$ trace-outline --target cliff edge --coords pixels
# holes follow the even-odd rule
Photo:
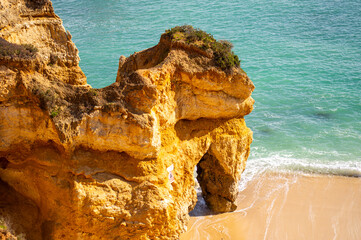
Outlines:
[[[94,89],[87,85],[85,76],[78,65],[79,60],[78,53],[69,33],[63,28],[61,20],[55,15],[50,0],[0,0],[0,210],[0,214],[11,226],[14,235],[23,234],[29,239],[176,239],[184,232],[189,218],[188,214],[194,207],[197,201],[194,172],[197,168],[197,178],[207,205],[215,212],[233,211],[238,190],[237,184],[245,167],[252,140],[252,132],[246,125],[243,117],[252,111],[254,101],[251,97],[254,85],[240,67],[238,58],[231,52],[229,42],[217,42],[209,35],[188,26],[171,29],[162,35],[158,45],[127,57],[120,56],[116,82],[102,89]]]

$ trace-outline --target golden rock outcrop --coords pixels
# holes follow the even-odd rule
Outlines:
[[[0,48],[8,50],[0,54],[0,214],[11,223],[14,233],[24,233],[27,239],[176,239],[185,231],[189,216],[197,201],[194,173],[197,167],[197,177],[207,204],[214,212],[225,212],[234,210],[237,193],[237,183],[245,167],[252,139],[252,131],[247,128],[243,117],[252,111],[253,101],[251,97],[254,85],[239,67],[226,72],[216,66],[206,52],[181,44],[173,42],[163,35],[157,45],[151,48],[120,59],[116,82],[102,89],[94,89],[86,84],[85,76],[78,65],[79,60],[78,53],[69,33],[63,28],[61,20],[55,15],[50,0],[0,0]],[[38,51],[28,50],[29,44]]]

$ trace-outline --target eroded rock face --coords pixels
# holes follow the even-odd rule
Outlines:
[[[50,0],[0,0],[0,37],[12,43],[19,44],[31,44],[38,48],[39,51],[37,55],[38,61],[33,61],[32,63],[36,69],[44,75],[46,75],[48,80],[58,80],[72,84],[86,84],[86,78],[78,65],[79,61],[78,51],[71,39],[70,33],[65,31],[60,18],[55,14]],[[29,64],[24,64],[26,69],[29,70]],[[2,63],[6,60],[3,58]],[[22,66],[18,66],[20,69]]]
[[[185,229],[188,219],[188,212],[192,210],[197,200],[194,185],[194,170],[198,165],[198,178],[205,198],[210,208],[217,212],[233,211],[237,192],[237,183],[245,167],[252,138],[252,131],[246,127],[243,117],[252,111],[253,100],[251,96],[254,86],[245,73],[239,68],[234,68],[229,74],[212,65],[212,59],[205,54],[162,37],[158,45],[120,60],[116,83],[102,89],[93,89],[86,84],[85,77],[78,65],[78,55],[69,33],[65,32],[60,20],[54,13],[50,1],[0,0],[0,37],[12,44],[33,44],[38,50],[35,54],[27,57],[0,56],[0,195],[7,196],[0,199],[0,214],[11,220],[16,233],[23,233],[30,239],[177,239]],[[170,170],[175,179],[169,177]]]

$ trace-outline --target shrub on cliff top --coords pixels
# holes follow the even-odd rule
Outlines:
[[[14,58],[14,57],[23,58],[31,58],[35,56],[35,54],[38,50],[36,47],[30,44],[25,44],[21,45],[10,43],[4,39],[2,38],[0,38],[0,57],[4,57],[8,56]]]
[[[210,34],[203,31],[199,29],[194,28],[190,25],[184,25],[182,26],[177,26],[171,29],[166,30],[164,34],[167,37],[172,41],[178,41],[195,46],[205,51],[209,49],[212,50],[216,66],[220,67],[223,70],[228,70],[234,67],[240,67],[240,61],[237,55],[236,56],[232,50],[233,46],[229,41],[222,40],[218,41]]]

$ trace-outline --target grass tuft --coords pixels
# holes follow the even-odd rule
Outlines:
[[[59,107],[57,108],[52,110],[50,114],[50,117],[53,118],[57,116],[58,116],[59,112],[60,112],[60,108]]]
[[[233,48],[233,44],[228,41],[224,40],[217,41],[212,35],[200,29],[195,28],[190,25],[185,25],[181,26],[177,26],[171,29],[167,29],[163,35],[169,38],[170,40],[175,42],[180,41],[185,43],[191,45],[195,46],[205,51],[210,50],[213,52],[213,56],[216,66],[220,67],[223,70],[228,70],[234,67],[240,67],[240,61],[238,57],[231,49]]]

